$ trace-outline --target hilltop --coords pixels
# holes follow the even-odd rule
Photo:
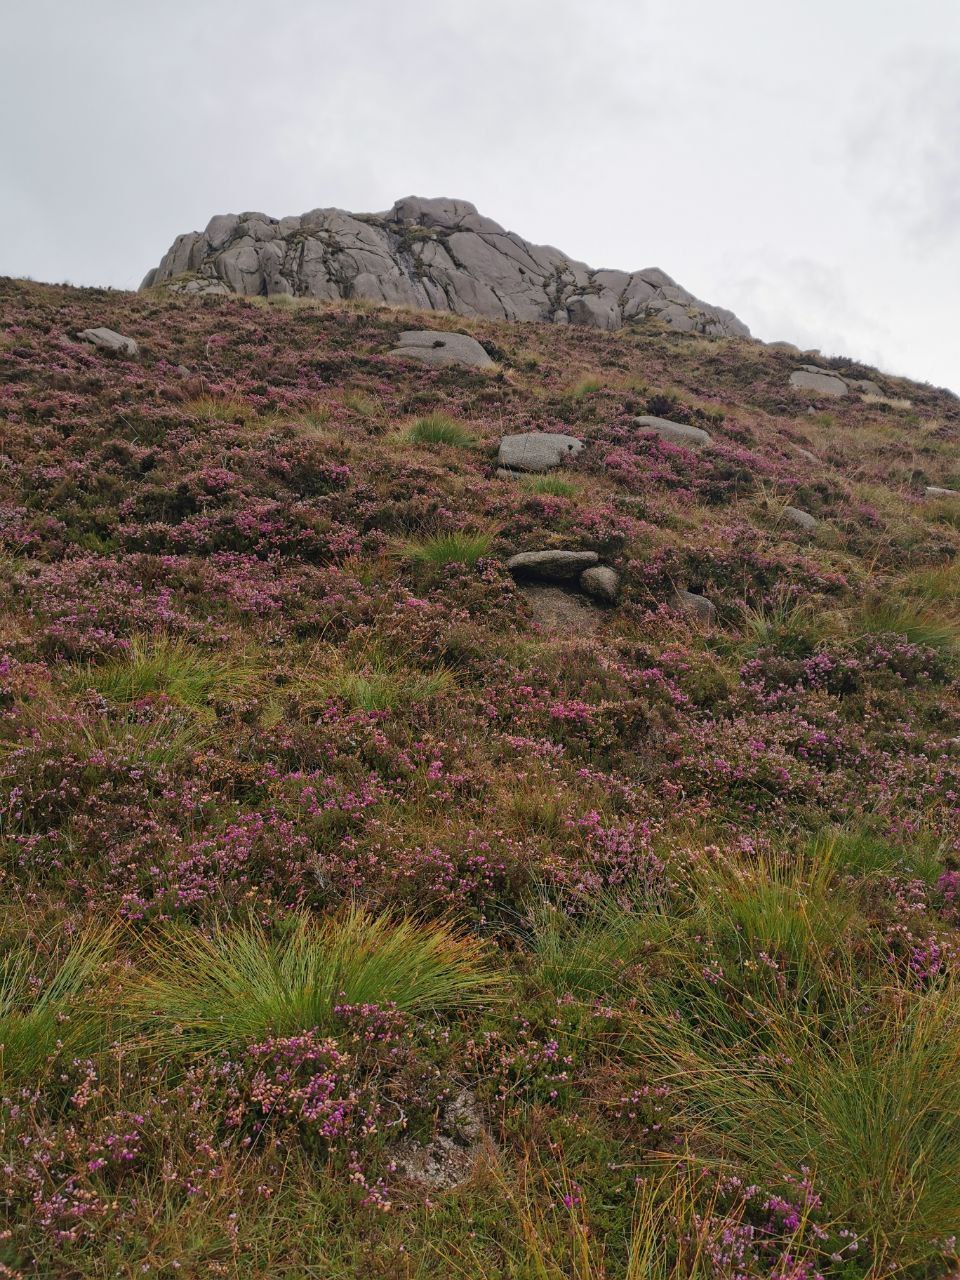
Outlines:
[[[673,329],[719,336],[749,336],[748,328],[729,311],[701,302],[656,267],[634,272],[591,268],[550,246],[534,245],[480,213],[469,201],[407,197],[382,214],[351,214],[333,207],[278,219],[257,212],[213,216],[204,231],[179,235],[158,266],[147,273],[141,288],[163,285],[186,293],[235,293],[257,296],[298,296],[325,299],[364,299],[396,305],[508,320],[541,321],[613,329],[650,314]]]
[[[2,281],[0,461],[0,885],[4,958],[0,1019],[5,1275],[305,1277],[765,1277],[795,1280],[950,1276],[960,1263],[960,989],[960,401],[948,392],[812,353],[682,329],[642,308],[615,330],[404,309],[374,301],[147,288],[137,294]]]

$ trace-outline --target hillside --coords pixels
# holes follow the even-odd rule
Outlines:
[[[382,214],[352,214],[336,208],[322,208],[279,219],[257,212],[213,216],[204,231],[179,235],[158,266],[147,273],[141,288],[163,285],[187,294],[236,293],[252,296],[298,296],[326,300],[355,299],[511,321],[535,320],[613,330],[649,314],[677,331],[723,336],[749,336],[748,328],[729,311],[701,302],[658,268],[630,271],[591,268],[550,246],[535,245],[481,214],[469,201],[407,197]]]
[[[408,312],[376,303],[77,289],[2,280],[0,891],[4,909],[0,1022],[4,1212],[0,1275],[29,1277],[667,1278],[946,1278],[960,1266],[960,559],[960,401],[945,391],[743,337],[702,337],[643,314],[618,331]],[[114,351],[79,336],[104,326],[136,343]]]

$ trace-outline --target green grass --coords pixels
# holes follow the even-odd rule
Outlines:
[[[521,476],[521,484],[523,488],[537,495],[550,496],[569,499],[575,498],[579,492],[578,485],[557,475]]]
[[[418,542],[408,544],[407,551],[410,558],[414,563],[425,567],[438,568],[457,563],[472,566],[490,553],[494,535],[484,532],[472,533],[458,533],[437,535]]]
[[[960,623],[948,617],[907,601],[873,601],[861,610],[857,622],[859,633],[872,635],[891,634],[903,636],[913,644],[925,646],[946,654],[952,654],[960,651]]]
[[[535,981],[558,997],[569,995],[582,999],[590,999],[616,991],[622,994],[631,986],[631,971],[642,955],[645,946],[657,933],[655,916],[643,917],[622,909],[612,901],[600,902],[585,920],[573,920],[548,903],[537,904],[533,912],[532,971]]]
[[[784,595],[768,603],[755,607],[743,606],[741,628],[745,651],[752,654],[768,648],[786,656],[803,657],[812,653],[819,638],[817,623],[809,606]]]
[[[413,443],[428,445],[444,445],[465,448],[475,447],[476,439],[462,422],[446,414],[435,412],[416,420],[407,431],[406,438]]]
[[[954,985],[933,991],[832,989],[831,1024],[788,1007],[766,1019],[772,1047],[763,1055],[748,1040],[724,1054],[694,1019],[675,1019],[668,1010],[650,1010],[637,1026],[638,1053],[647,1068],[670,1087],[687,1123],[745,1176],[772,1185],[785,1171],[808,1167],[828,1217],[851,1224],[863,1238],[860,1260],[864,1274],[886,1275],[894,1257],[904,1274],[918,1274],[941,1255],[942,1240],[955,1233],[960,1216],[960,995]]]
[[[827,869],[832,876],[851,876],[861,879],[898,874],[911,879],[921,879],[932,886],[944,869],[937,853],[916,842],[907,847],[899,846],[868,830],[858,829],[831,828],[820,833],[809,842],[806,852],[810,858]]]
[[[37,1078],[56,1056],[66,1060],[92,1051],[103,1037],[104,1015],[95,1002],[94,984],[112,943],[112,931],[91,929],[77,937],[61,960],[39,965],[34,949],[24,944],[9,946],[0,957],[0,1080],[4,1085],[20,1084]]]
[[[206,707],[212,699],[240,691],[251,683],[256,674],[256,667],[221,654],[205,653],[180,638],[135,636],[126,654],[99,664],[84,666],[71,681],[77,690],[93,689],[112,702],[121,703],[135,702],[152,695],[164,695],[182,705],[196,709]]]
[[[365,419],[374,419],[383,415],[383,407],[380,400],[359,389],[348,389],[343,393],[342,402],[345,408]]]
[[[599,377],[592,375],[587,375],[580,378],[567,393],[571,399],[578,400],[602,390],[604,385]]]
[[[183,405],[183,412],[192,418],[227,423],[246,423],[257,416],[255,409],[238,397],[221,397],[206,395],[191,399]]]
[[[173,927],[150,942],[151,971],[129,991],[128,1006],[151,1042],[167,1053],[184,1048],[200,1054],[249,1043],[273,1034],[286,1035],[315,1028],[330,1028],[336,1003],[394,1005],[406,1014],[428,1015],[475,1006],[493,999],[497,984],[487,965],[487,948],[476,939],[461,937],[445,924],[421,925],[407,919],[393,921],[352,907],[339,916],[316,923],[304,915],[293,920],[282,935],[270,935],[257,924],[217,928],[206,935],[188,927]]]
[[[338,655],[336,663],[328,673],[311,682],[316,691],[326,696],[345,703],[354,710],[373,711],[394,710],[426,701],[448,690],[453,680],[448,671],[440,669],[424,673],[409,668],[375,653],[363,657],[355,669],[348,666],[346,657]]]

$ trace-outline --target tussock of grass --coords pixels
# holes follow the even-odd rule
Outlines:
[[[857,620],[858,629],[862,634],[879,635],[889,634],[903,636],[913,644],[926,646],[938,651],[950,654],[960,651],[960,624],[949,617],[912,604],[908,601],[893,600],[872,602],[861,611]]]
[[[476,439],[463,423],[448,415],[438,412],[417,419],[406,432],[406,438],[413,443],[427,445],[445,445],[466,448],[474,447]]]
[[[93,985],[112,944],[112,931],[90,929],[75,940],[59,962],[52,962],[44,972],[31,946],[13,945],[0,956],[0,1080],[5,1085],[34,1080],[57,1055],[66,1061],[93,1050],[103,1036],[104,1017],[93,996]]]
[[[629,986],[631,968],[637,961],[651,935],[654,918],[635,915],[618,907],[612,900],[599,904],[586,920],[574,920],[549,904],[539,904],[533,912],[533,973],[536,981],[558,996],[572,995],[585,1000]]]
[[[831,877],[851,876],[861,878],[899,874],[912,879],[920,879],[933,885],[942,871],[942,865],[936,853],[917,843],[902,848],[868,830],[836,828],[822,832],[809,843],[807,853],[814,862],[825,869]]]
[[[391,921],[352,907],[339,916],[316,923],[304,915],[294,919],[281,936],[270,935],[257,924],[220,928],[207,935],[186,927],[173,927],[151,942],[152,969],[128,996],[129,1008],[151,1041],[165,1051],[187,1050],[200,1054],[249,1043],[273,1034],[286,1036],[304,1030],[329,1028],[337,1003],[393,1005],[405,1012],[422,1016],[481,1004],[491,998],[497,985],[487,965],[487,949],[476,939],[460,936],[445,924],[420,925],[408,920]]]
[[[186,402],[182,407],[185,414],[192,418],[209,421],[228,423],[247,423],[257,416],[255,409],[238,397],[223,397],[204,395]]]
[[[521,476],[520,481],[523,488],[534,494],[570,499],[575,498],[579,492],[578,486],[573,482],[557,475]]]
[[[152,695],[162,694],[185,706],[197,709],[206,707],[211,700],[245,688],[254,680],[258,670],[251,664],[238,662],[223,654],[207,654],[180,638],[135,636],[126,655],[82,668],[72,680],[76,689],[93,689],[115,703],[135,702]]]
[[[303,682],[312,693],[346,703],[351,709],[367,711],[388,711],[426,701],[448,690],[452,681],[450,673],[443,669],[424,672],[410,668],[400,661],[374,651],[359,656],[354,667],[348,655],[337,653],[331,656],[328,671]]]
[[[638,1028],[639,1053],[648,1068],[669,1085],[688,1120],[730,1162],[771,1183],[786,1169],[810,1168],[828,1214],[853,1225],[869,1244],[870,1274],[884,1274],[892,1256],[908,1271],[933,1260],[960,1219],[960,991],[952,984],[933,991],[860,992],[836,987],[830,992],[831,1024],[788,1007],[767,1013],[768,1052],[761,1053],[746,1040],[725,1054],[693,1019],[675,1019],[665,1010],[650,1010]]]
[[[493,540],[493,535],[485,532],[473,533],[458,533],[437,535],[416,543],[408,543],[408,555],[413,562],[426,567],[437,568],[456,563],[472,566],[489,554]]]
[[[361,390],[349,389],[343,393],[342,402],[345,408],[365,419],[374,419],[383,416],[383,406],[380,400]]]

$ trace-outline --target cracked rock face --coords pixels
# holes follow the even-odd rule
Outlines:
[[[655,316],[675,330],[714,336],[749,336],[749,330],[731,312],[699,301],[656,267],[637,271],[595,270],[551,247],[535,245],[478,213],[473,205],[463,200],[408,197],[383,214],[351,214],[338,209],[316,209],[297,217],[273,218],[261,213],[216,215],[204,231],[179,235],[158,266],[147,274],[140,288],[163,284],[187,293],[283,294],[324,299],[363,298],[392,305],[513,321],[531,320],[614,329],[643,316]]]

